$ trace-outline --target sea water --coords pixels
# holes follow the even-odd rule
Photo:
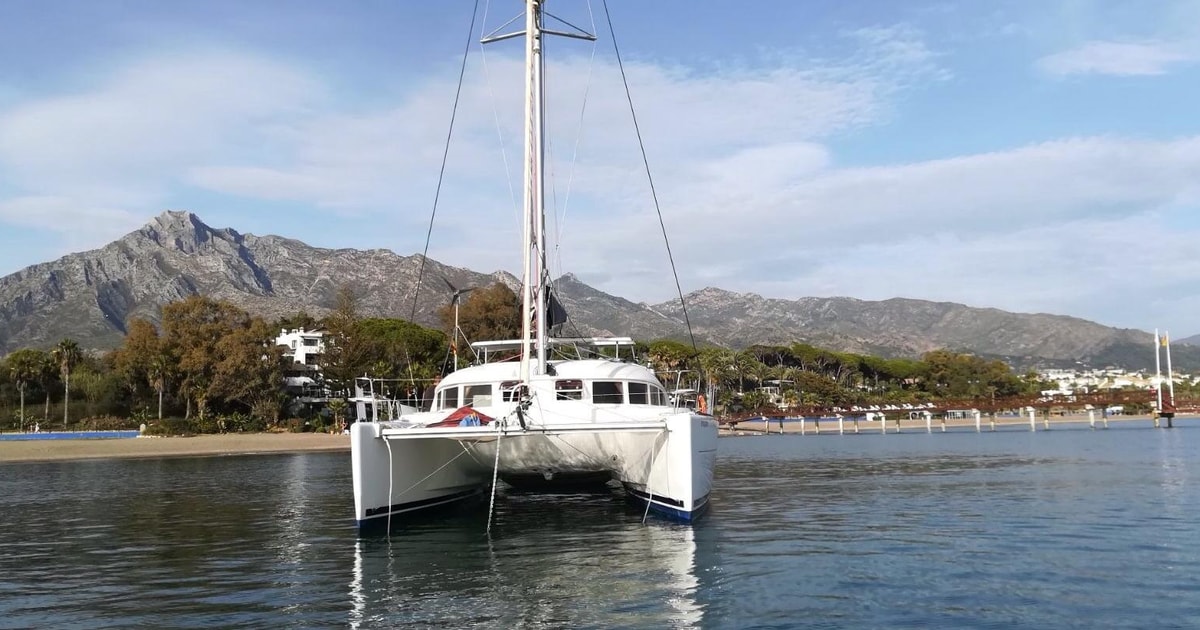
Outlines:
[[[348,453],[305,454],[0,465],[0,628],[523,627],[527,628],[692,627],[1133,628],[1200,627],[1200,421],[1183,420],[1172,430],[1126,425],[1105,431],[1073,428],[1034,433],[1016,431],[722,438],[711,512],[694,527],[658,521],[614,493],[549,495],[500,492],[489,536],[486,501],[428,518],[395,522],[391,535],[360,537],[353,526]]]

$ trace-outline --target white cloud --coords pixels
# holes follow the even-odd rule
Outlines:
[[[902,91],[948,76],[914,30],[858,29],[844,34],[860,46],[848,61],[833,62],[781,53],[766,67],[724,67],[708,70],[633,62],[626,67],[685,290],[710,285],[786,298],[814,294],[883,298],[897,295],[963,301],[1023,310],[1094,313],[1093,317],[1127,324],[1161,287],[1200,285],[1200,269],[1181,254],[1200,234],[1173,227],[1170,213],[1200,205],[1200,137],[1155,141],[1108,137],[1076,138],[954,158],[863,168],[841,167],[828,143],[840,134],[887,122]],[[188,207],[178,189],[192,187],[239,198],[252,210],[265,201],[337,212],[346,228],[406,254],[421,248],[455,85],[446,81],[417,82],[405,96],[368,111],[340,101],[328,84],[300,68],[252,54],[203,52],[139,62],[72,93],[0,110],[0,162],[11,198],[0,202],[0,222],[57,231],[73,245],[98,246],[166,206]],[[573,271],[609,291],[632,299],[665,300],[673,288],[617,69],[610,62],[588,69],[586,59],[568,58],[551,64],[551,207],[561,212],[570,180],[572,201],[563,221],[562,271]],[[484,270],[516,267],[515,213],[497,143],[496,117],[507,144],[510,179],[520,177],[520,94],[521,64],[509,56],[490,55],[491,88],[480,80],[478,65],[463,97],[432,255],[446,263]],[[1159,55],[1119,63],[1094,55],[1045,61],[1047,73],[1141,72],[1183,60]],[[314,232],[303,234],[280,212],[275,231],[327,246]],[[584,92],[588,98],[578,169],[571,168]],[[1129,295],[1135,303],[1100,311],[1106,295]],[[1168,248],[1145,247],[1155,233]]]
[[[1041,71],[1057,76],[1089,74],[1124,76],[1164,75],[1174,66],[1196,61],[1197,56],[1177,44],[1153,41],[1141,42],[1090,41],[1076,48],[1049,55],[1038,60],[1036,64]]]
[[[10,225],[37,229],[59,235],[60,240],[51,250],[56,256],[94,246],[98,243],[112,240],[137,227],[141,221],[140,217],[126,210],[83,204],[71,198],[51,196],[28,196],[0,200],[0,221]]]
[[[110,212],[156,213],[165,204],[170,189],[180,181],[179,169],[193,162],[233,151],[253,151],[261,147],[258,140],[277,123],[299,113],[322,98],[321,87],[300,71],[264,58],[225,51],[211,51],[180,55],[167,55],[130,63],[92,85],[67,94],[27,101],[0,112],[0,163],[10,188],[23,197],[8,203],[29,208],[29,199],[53,199],[57,208],[121,208]],[[39,227],[66,233],[79,228],[47,219]]]
[[[626,64],[640,123],[653,159],[664,166],[705,156],[722,160],[730,151],[786,139],[818,138],[874,122],[887,112],[887,96],[909,76],[896,70],[915,53],[885,48],[854,66],[795,67],[784,65],[755,69],[731,69],[703,75],[684,68],[667,68],[641,63]],[[299,122],[294,134],[296,145],[287,159],[268,164],[209,164],[191,169],[190,182],[227,193],[265,198],[303,201],[336,209],[393,206],[415,189],[431,190],[448,119],[447,98],[454,85],[432,81],[393,109],[357,116],[321,115]],[[588,95],[582,141],[589,176],[575,181],[582,188],[609,188],[616,174],[640,159],[616,64],[601,62],[589,69],[586,59],[570,58],[550,65],[551,149],[556,168],[566,172],[580,131],[578,115]],[[491,87],[477,80],[465,88],[451,151],[451,174],[477,186],[482,173],[507,196],[497,143],[497,116],[507,147],[512,177],[520,175],[521,100],[519,89],[524,64],[511,57],[492,55],[487,64]],[[885,64],[889,71],[871,72],[872,64]],[[923,67],[925,57],[917,55],[912,63]]]
[[[715,285],[780,297],[843,295],[873,299],[898,296],[957,301],[1017,310],[1080,314],[1122,325],[1149,326],[1147,304],[1166,295],[1188,295],[1200,290],[1200,264],[1191,256],[1200,228],[1179,225],[1200,206],[1200,136],[1157,142],[1111,138],[1088,138],[1046,143],[1001,152],[877,168],[801,167],[783,182],[773,173],[778,163],[763,151],[763,161],[743,160],[719,179],[693,178],[666,183],[662,197],[677,200],[668,221],[686,286]],[[588,219],[571,239],[575,263],[563,263],[587,280],[603,280],[602,288],[636,299],[664,300],[670,288],[654,217],[643,213],[610,220]],[[756,178],[766,173],[774,184],[760,187]],[[630,273],[612,273],[617,260]]]

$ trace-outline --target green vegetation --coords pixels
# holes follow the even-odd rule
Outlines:
[[[0,430],[27,430],[36,424],[48,429],[51,417],[61,414],[65,429],[134,428],[146,423],[151,433],[281,430],[321,430],[351,415],[344,399],[352,392],[354,378],[364,376],[419,382],[445,370],[453,351],[458,350],[460,363],[471,361],[467,347],[451,348],[449,341],[455,315],[450,307],[439,311],[445,330],[432,330],[401,319],[360,318],[357,297],[347,288],[338,293],[336,309],[320,321],[303,312],[269,323],[226,302],[195,296],[163,306],[161,327],[141,318],[129,321],[124,344],[101,357],[84,352],[70,339],[62,340],[49,351],[22,348],[0,361]],[[920,359],[891,359],[830,351],[803,344],[752,347],[740,352],[711,347],[696,351],[679,341],[659,340],[638,344],[638,356],[650,362],[668,388],[683,387],[717,391],[716,410],[737,411],[781,402],[802,408],[916,402],[938,399],[983,399],[1033,393],[1046,387],[1033,376],[1014,374],[1006,363],[941,350],[928,353]],[[325,388],[335,401],[325,411],[290,411],[283,376],[291,368],[275,340],[281,328],[324,329],[325,353],[321,360]],[[520,333],[520,305],[516,295],[502,284],[473,291],[460,305],[457,322],[470,341],[517,337]]]
[[[695,351],[689,346],[675,341],[656,341],[645,346],[644,350],[656,371],[668,387],[701,385],[717,390],[717,410],[755,409],[767,406],[775,395],[783,402],[803,408],[879,404],[899,404],[944,399],[985,399],[1024,394],[1034,394],[1047,387],[1033,375],[1019,376],[1005,363],[942,350],[927,353],[920,360],[892,359],[830,351],[799,343],[788,346],[754,346],[740,352],[711,347]]]
[[[445,334],[400,319],[358,318],[355,296],[343,290],[337,309],[321,322],[303,313],[269,323],[223,301],[195,296],[163,306],[161,328],[142,318],[129,321],[124,344],[104,355],[84,353],[74,340],[62,339],[51,352],[28,348],[11,353],[0,364],[0,430],[48,429],[52,411],[63,418],[62,428],[83,430],[137,428],[145,423],[150,434],[183,434],[269,430],[318,431],[347,415],[345,399],[356,376],[367,375],[382,378],[428,378],[438,371],[448,355]],[[281,328],[299,327],[327,329],[327,386],[337,401],[333,406],[336,416],[309,412],[306,417],[284,419],[288,397],[284,391],[285,349],[274,342]],[[30,409],[29,401],[44,395],[45,405],[41,410]]]

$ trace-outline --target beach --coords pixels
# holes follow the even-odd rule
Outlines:
[[[252,433],[237,434],[203,435],[188,437],[145,437],[118,439],[0,441],[0,463],[36,462],[93,459],[132,458],[185,457],[321,451],[349,451],[349,435],[330,435],[322,433]]]
[[[349,451],[349,435],[330,435],[322,433],[251,433],[242,434],[201,435],[188,437],[149,437],[107,439],[0,441],[0,463],[34,462],[124,458],[189,457],[323,451]],[[721,435],[727,437],[764,434],[762,420],[740,422],[736,427],[722,427]],[[803,425],[805,434],[838,434],[838,425],[836,419],[824,418],[818,427],[811,419]],[[997,428],[1028,430],[1028,419],[1008,416],[997,420]],[[1153,426],[1153,420],[1147,416],[1119,416],[1108,419],[1113,423]],[[1063,417],[1050,417],[1050,426],[1071,424],[1087,426],[1087,416],[1074,415]],[[926,432],[925,421],[904,419],[901,424],[903,432]],[[952,430],[974,429],[974,419],[952,419],[944,425]],[[784,423],[782,433],[800,434],[800,421],[790,420]],[[879,432],[879,423],[859,421],[858,432]],[[853,420],[846,419],[843,430],[848,433],[855,432]],[[930,427],[935,433],[942,430],[942,420],[934,419]],[[771,421],[769,433],[780,433],[779,421]],[[1045,419],[1038,416],[1036,426],[1038,431],[1045,430]],[[982,431],[991,431],[986,415],[981,422]],[[895,420],[888,420],[888,433],[896,432]],[[1097,417],[1096,426],[1103,427],[1103,420]]]

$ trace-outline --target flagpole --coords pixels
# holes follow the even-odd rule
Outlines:
[[[1165,350],[1167,373],[1169,394],[1168,403],[1172,410],[1174,409],[1173,375],[1169,341],[1169,331],[1164,331],[1162,343]]]
[[[1156,412],[1162,413],[1162,382],[1160,357],[1161,353],[1160,346],[1161,342],[1158,329],[1156,327],[1154,335],[1155,359],[1156,376],[1155,381],[1156,386],[1157,404]]]

